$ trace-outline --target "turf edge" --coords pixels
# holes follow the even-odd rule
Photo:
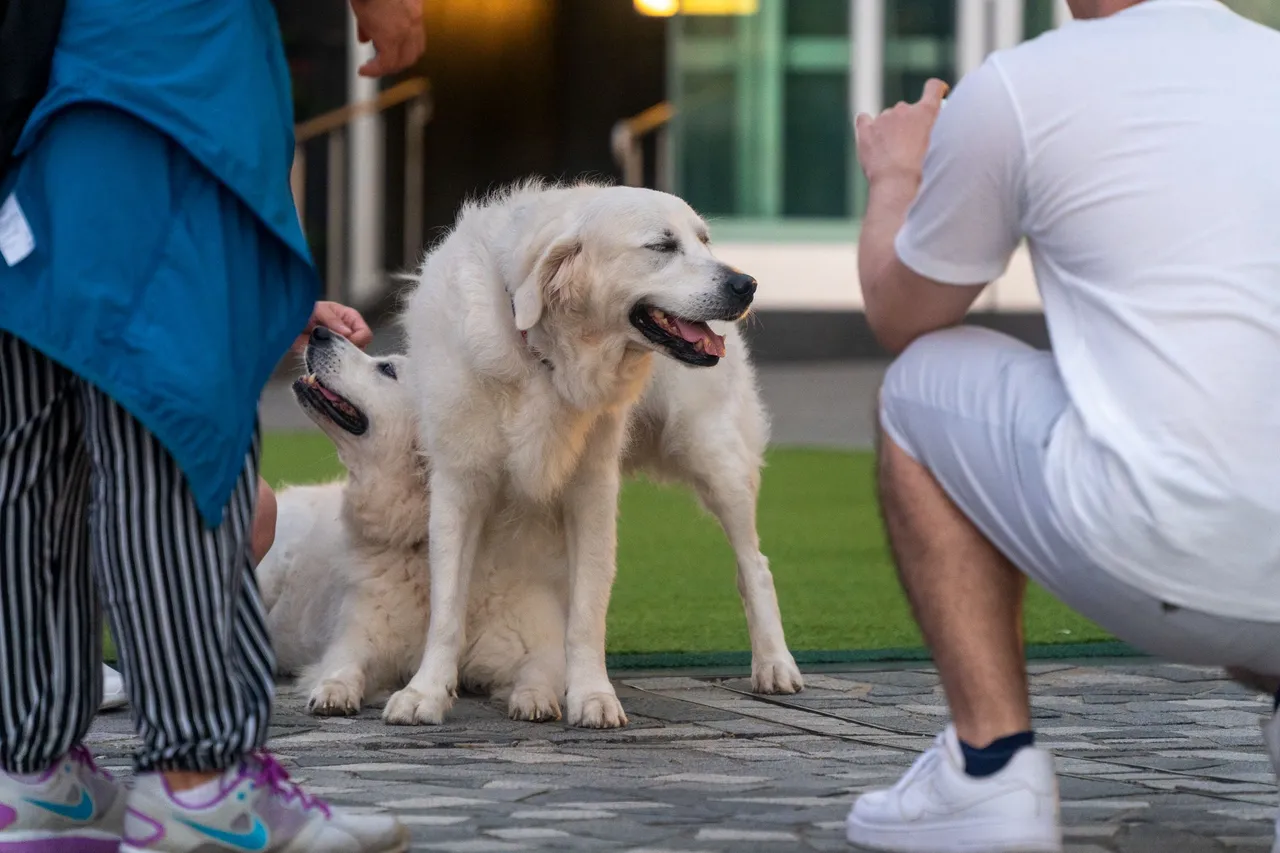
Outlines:
[[[607,656],[607,667],[612,670],[633,670],[738,667],[750,667],[752,654],[748,651],[731,652],[639,653],[611,654]],[[923,647],[849,650],[806,650],[792,652],[798,665],[888,663],[928,661],[932,658]],[[1146,653],[1118,640],[1079,643],[1029,644],[1026,648],[1026,659],[1031,660],[1053,660],[1058,659],[1148,657]]]
[[[607,665],[610,670],[631,670],[750,667],[752,654],[748,651],[720,652],[625,653],[607,655]],[[921,647],[847,650],[805,650],[792,652],[798,665],[892,663],[930,661],[928,650]],[[1025,650],[1027,660],[1057,660],[1061,659],[1149,657],[1147,653],[1117,640],[1079,643],[1029,644]],[[108,640],[103,660],[109,664],[117,662],[114,647]]]

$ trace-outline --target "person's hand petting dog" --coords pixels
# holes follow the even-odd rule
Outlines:
[[[297,338],[291,348],[292,353],[299,355],[305,352],[311,332],[318,326],[323,326],[341,335],[362,350],[372,341],[373,333],[358,310],[332,301],[321,301],[316,303],[307,326]]]

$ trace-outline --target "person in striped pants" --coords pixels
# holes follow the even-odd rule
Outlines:
[[[256,433],[221,527],[205,530],[182,472],[156,438],[109,397],[7,332],[0,331],[0,531],[0,657],[4,688],[0,695],[0,853],[155,851],[315,850],[336,853],[407,850],[404,830],[391,818],[347,816],[300,791],[262,749],[273,694],[273,657],[253,569],[273,543],[275,496],[258,472],[259,443]],[[101,660],[101,601],[105,604],[125,669],[119,691],[134,697],[143,749],[136,763],[143,774],[130,799],[79,744],[104,693],[104,684],[87,677]],[[238,832],[206,817],[185,839],[163,823],[226,801],[232,807],[223,823],[231,827],[246,808],[227,794],[261,786],[300,808],[272,847],[253,846],[282,825]],[[373,337],[358,311],[322,301],[292,350],[297,353],[317,324],[334,329],[362,347]],[[183,765],[214,768],[147,773],[151,767]],[[242,760],[228,771],[216,767],[239,752]],[[230,603],[230,612],[199,603]],[[24,563],[45,571],[23,572]]]
[[[251,557],[260,447],[256,405],[265,383],[316,310],[320,282],[288,186],[294,148],[291,86],[278,25],[270,0],[204,1],[66,0],[46,93],[30,114],[0,178],[0,853],[405,853],[408,833],[393,817],[339,811],[298,787],[265,748],[270,723],[274,659]],[[101,614],[104,609],[112,628],[140,742],[129,789],[99,770],[83,743],[101,697]],[[350,0],[360,29],[378,51],[364,72],[377,76],[403,70],[422,53],[421,0]]]
[[[337,303],[325,301],[318,303],[308,326],[296,339],[291,351],[296,357],[304,354],[312,329],[322,325],[337,332],[362,350],[372,339],[372,332],[358,310]],[[265,479],[259,476],[257,502],[254,513],[250,538],[250,552],[252,565],[256,568],[274,543],[276,519],[276,499],[273,491]],[[129,703],[122,674],[104,662],[102,666],[102,694],[98,711],[120,710]]]

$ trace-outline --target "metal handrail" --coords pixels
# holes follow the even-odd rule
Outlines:
[[[624,184],[630,186],[641,186],[644,182],[644,160],[643,139],[651,134],[656,134],[656,189],[669,192],[671,188],[669,126],[678,112],[672,104],[664,101],[628,118],[621,119],[612,127],[611,146],[615,161],[622,171]]]
[[[349,124],[358,117],[384,111],[399,104],[421,96],[430,92],[430,82],[425,78],[412,78],[381,92],[375,98],[343,106],[295,125],[295,141],[299,144],[326,134]]]
[[[416,265],[423,242],[424,200],[422,190],[424,170],[424,130],[431,117],[432,106],[430,82],[424,78],[411,78],[379,93],[377,97],[343,106],[295,125],[295,154],[290,177],[291,187],[300,223],[305,231],[306,142],[323,137],[328,137],[326,169],[328,173],[326,229],[326,298],[346,303],[343,285],[345,279],[346,169],[346,130],[352,122],[362,117],[384,112],[400,104],[407,104],[405,127],[404,259],[407,266]]]

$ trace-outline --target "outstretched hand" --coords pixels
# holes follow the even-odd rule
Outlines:
[[[901,102],[873,117],[864,113],[857,116],[855,124],[859,162],[869,182],[873,184],[886,179],[905,179],[919,182],[933,127],[949,87],[947,83],[933,77],[926,82],[921,99],[914,103]]]
[[[372,341],[373,333],[362,316],[356,309],[335,302],[321,301],[316,303],[306,329],[297,337],[291,349],[295,354],[301,354],[305,351],[311,332],[318,326],[323,326],[341,335],[362,350]]]

